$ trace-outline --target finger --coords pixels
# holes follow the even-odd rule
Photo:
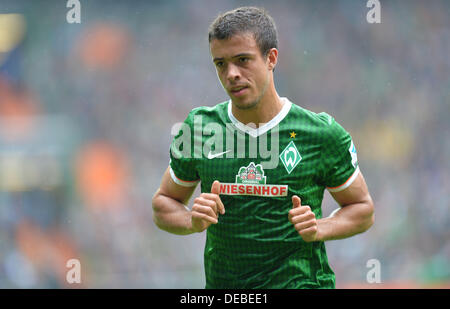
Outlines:
[[[200,212],[193,211],[192,214],[192,218],[195,219],[199,219],[215,224],[219,223],[217,222],[219,221],[215,218],[209,216],[203,213],[198,213]]]
[[[292,220],[294,217],[299,215],[303,213],[301,210],[300,212],[301,208],[293,208],[289,210],[288,215],[289,221],[292,222]]]
[[[313,212],[310,212],[299,215],[293,216],[291,219],[291,223],[295,224],[299,223],[304,222],[315,219],[315,215]]]
[[[310,220],[298,223],[294,225],[295,229],[300,232],[300,231],[305,230],[309,228],[317,225],[317,223],[315,219],[312,219]]]
[[[197,197],[194,201],[195,204],[204,205],[202,206],[207,206],[213,209],[213,210],[217,215],[217,205],[215,201],[211,199],[208,199],[201,195],[202,196]]]
[[[219,195],[211,193],[203,193],[202,192],[201,197],[214,201],[216,203],[221,214],[223,214],[225,213],[225,209],[224,205],[221,200]]]
[[[219,207],[220,213],[223,214],[225,213],[225,208],[219,196],[220,194],[220,182],[217,180],[215,180],[212,185],[211,189],[211,193],[217,195],[216,201]]]
[[[301,206],[301,199],[296,195],[295,194],[292,198],[293,208],[296,208]]]
[[[224,205],[221,200],[219,196],[220,195],[217,195],[217,199],[216,200],[217,204],[219,207],[220,212],[221,214],[225,214],[225,209]]]
[[[219,195],[220,193],[220,182],[216,180],[215,180],[212,185],[211,189],[211,193]]]
[[[317,226],[314,226],[307,228],[300,231],[299,232],[300,235],[303,236],[309,236],[314,234],[317,233]]]
[[[293,218],[297,216],[300,216],[306,213],[311,212],[311,210],[309,206],[300,206],[302,207],[293,208],[289,210],[288,215],[290,222],[292,219]]]
[[[192,208],[192,210],[196,212],[205,214],[217,219],[217,215],[211,207],[197,204],[194,204]]]

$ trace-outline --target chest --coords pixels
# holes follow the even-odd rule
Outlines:
[[[248,135],[241,137],[241,143],[233,143],[225,141],[218,147],[213,147],[208,156],[199,159],[196,165],[200,178],[205,189],[210,187],[214,180],[219,180],[222,184],[237,185],[227,188],[238,194],[251,195],[260,186],[270,186],[274,193],[284,194],[288,195],[289,191],[307,191],[320,185],[321,169],[321,147],[318,142],[306,136],[296,136],[289,130],[280,130],[277,136],[266,136],[254,138]]]

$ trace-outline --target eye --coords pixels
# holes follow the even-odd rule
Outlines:
[[[220,68],[223,67],[224,63],[223,61],[218,61],[215,63],[216,67]]]
[[[245,63],[249,61],[249,58],[247,57],[240,57],[239,60],[240,63]]]

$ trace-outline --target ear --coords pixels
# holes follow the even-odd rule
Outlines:
[[[270,49],[267,56],[268,66],[269,70],[271,70],[273,71],[277,63],[278,54],[278,50],[275,48],[271,48],[273,49]]]

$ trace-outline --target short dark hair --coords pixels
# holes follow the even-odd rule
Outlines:
[[[248,32],[253,35],[262,55],[266,56],[271,48],[277,48],[278,44],[278,36],[276,26],[273,18],[269,15],[265,9],[254,7],[240,7],[219,15],[210,26],[209,31],[209,44],[214,39],[222,40],[231,38],[232,36]]]

